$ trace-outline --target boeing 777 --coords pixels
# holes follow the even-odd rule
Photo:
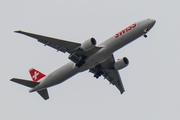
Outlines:
[[[113,85],[115,85],[121,94],[125,91],[120,75],[118,71],[119,70],[125,67],[129,64],[129,60],[125,57],[122,58],[115,61],[113,54],[116,51],[129,43],[142,36],[147,37],[147,33],[154,25],[156,21],[152,19],[146,19],[132,24],[114,35],[110,38],[97,46],[96,45],[96,41],[93,37],[87,40],[82,43],[78,43],[72,42],[66,40],[58,39],[53,38],[21,31],[14,31],[17,33],[23,34],[36,39],[45,45],[53,48],[64,53],[66,52],[70,54],[69,55],[70,62],[61,67],[50,74],[46,76],[46,75],[33,68],[29,71],[33,81],[22,79],[16,78],[12,78],[11,81],[18,83],[31,88],[29,92],[37,91],[45,100],[49,99],[47,88],[61,83],[80,72],[84,71],[89,70],[89,72],[93,73],[95,78],[100,78],[98,77],[103,76]]]

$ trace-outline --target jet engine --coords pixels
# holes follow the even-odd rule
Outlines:
[[[114,67],[118,70],[122,69],[128,65],[129,64],[129,60],[125,57],[124,57],[120,59],[119,59],[114,63]]]
[[[82,43],[80,48],[84,50],[85,51],[87,51],[95,47],[96,43],[96,40],[93,38],[91,38],[87,40]]]

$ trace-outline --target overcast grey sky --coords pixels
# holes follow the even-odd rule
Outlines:
[[[180,2],[177,0],[166,1],[148,0],[132,0],[128,1],[120,0],[101,0],[97,1],[71,0],[29,0],[0,0],[0,53],[1,57],[0,96],[0,101],[1,105],[0,110],[0,120],[37,120],[48,119],[55,120],[59,119],[66,120],[115,120],[119,119],[124,120],[180,120],[180,73],[180,57],[179,53],[180,49],[180,36],[179,31],[180,23],[179,6]],[[91,37],[95,38],[99,44],[127,26],[136,21],[142,20],[149,18],[156,19],[156,23],[154,27],[148,34],[148,39],[142,37],[121,49],[114,54],[116,59],[126,56],[131,61],[128,67],[120,71],[126,91],[122,96],[116,87],[108,84],[110,83],[102,77],[96,80],[91,73],[85,72],[77,75],[64,82],[64,83],[48,89],[51,98],[45,102],[37,93],[28,93],[29,88],[8,81],[13,77],[17,77],[27,79],[31,79],[28,70],[33,67],[36,68],[46,74],[48,74],[68,62],[68,54],[64,54],[48,47],[45,47],[34,39],[12,32],[16,30],[21,30],[53,37],[58,38],[65,39],[80,43]]]

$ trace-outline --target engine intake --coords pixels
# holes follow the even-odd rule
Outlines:
[[[80,48],[84,50],[85,51],[87,51],[95,47],[96,43],[96,40],[93,38],[91,38],[87,40],[82,43]]]
[[[122,69],[127,66],[128,66],[129,62],[129,61],[126,57],[122,57],[124,58],[119,59],[114,63],[114,67],[118,70]]]

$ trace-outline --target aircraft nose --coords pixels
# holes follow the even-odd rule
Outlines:
[[[148,19],[148,23],[152,28],[156,22],[156,20],[152,19]]]

